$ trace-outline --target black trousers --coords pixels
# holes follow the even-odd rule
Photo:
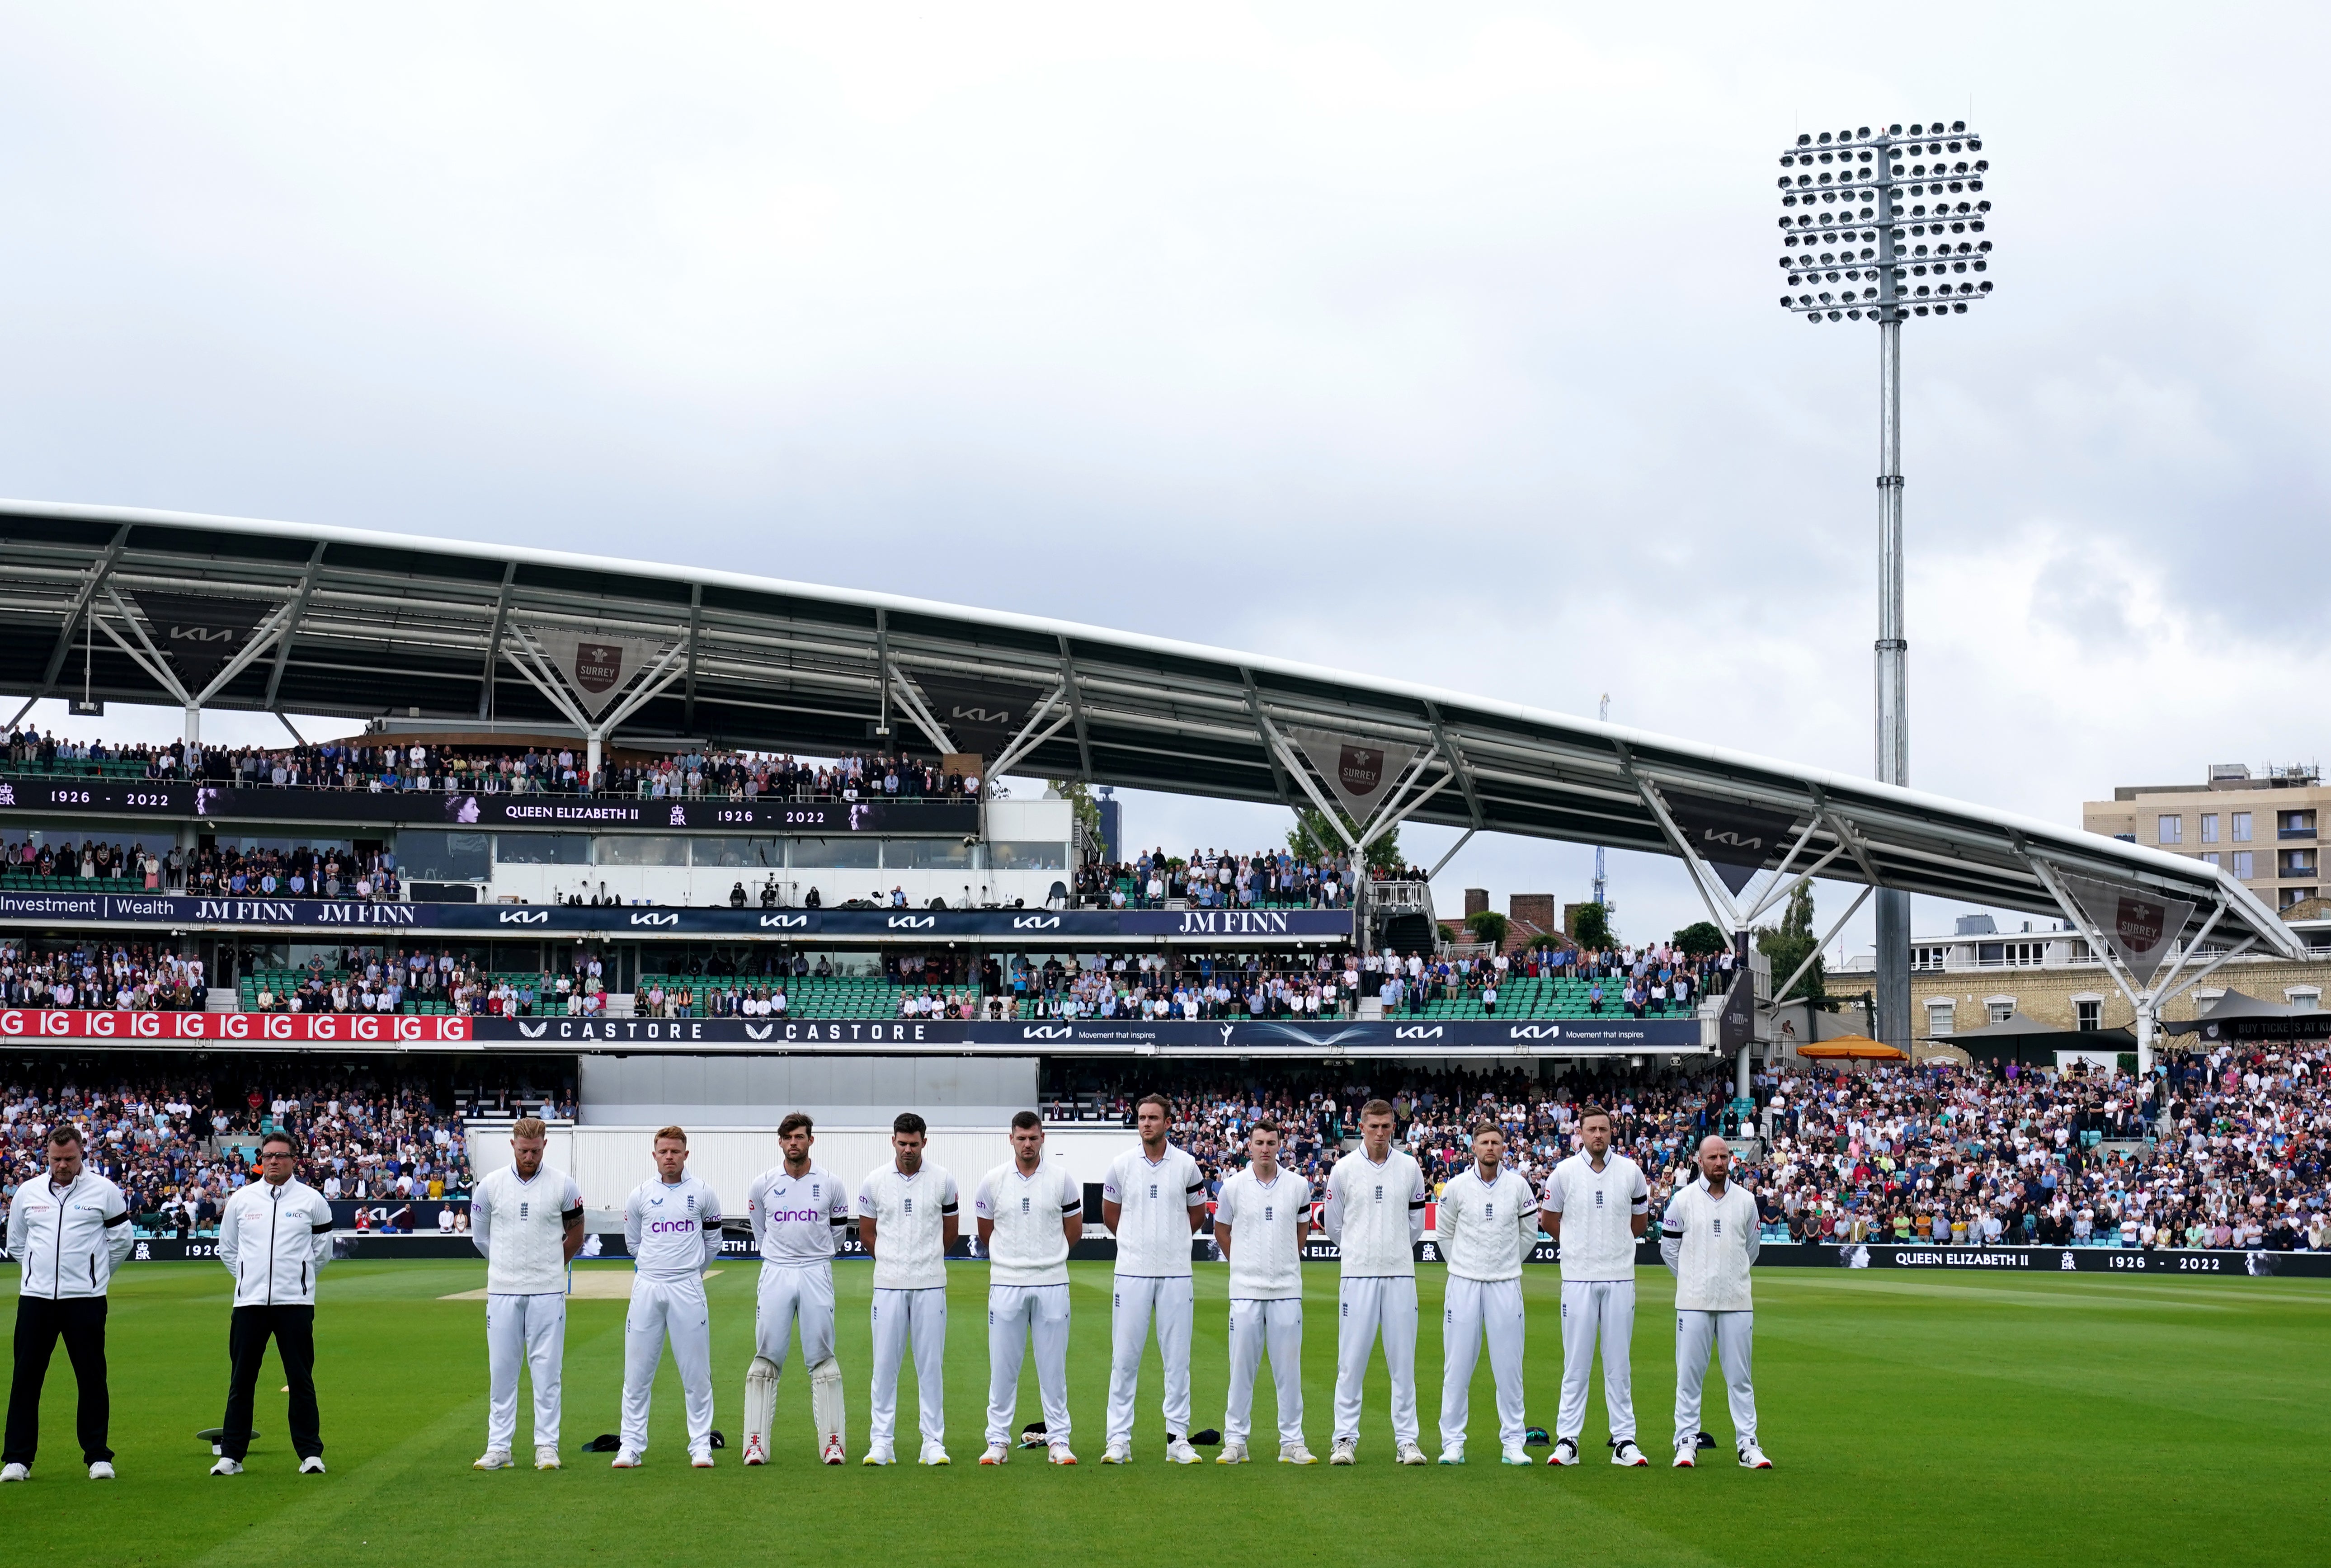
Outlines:
[[[106,1297],[46,1298],[19,1296],[14,1345],[14,1369],[5,1423],[5,1451],[0,1451],[0,1462],[32,1466],[38,1447],[40,1406],[43,1386],[57,1339],[62,1336],[78,1383],[77,1435],[88,1465],[114,1457],[107,1442],[109,1421],[109,1401],[105,1354]]]
[[[311,1306],[238,1306],[232,1310],[230,1330],[231,1382],[224,1421],[223,1455],[241,1462],[248,1453],[256,1386],[270,1336],[273,1338],[289,1387],[289,1426],[293,1450],[301,1459],[322,1454],[319,1408],[313,1376],[315,1308]]]

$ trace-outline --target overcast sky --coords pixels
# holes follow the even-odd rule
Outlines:
[[[1994,164],[1996,298],[1966,317],[1905,329],[1912,778],[1921,787],[2068,822],[2117,783],[2200,780],[2211,761],[2314,761],[2329,655],[2319,566],[2325,490],[2323,7],[2125,4],[1818,13],[1735,6],[1592,7],[0,6],[0,493],[409,531],[709,565],[1068,617],[1456,688],[1626,723],[1825,766],[1867,772],[1875,588],[1876,338],[1867,326],[1809,327],[1777,308],[1775,156],[1800,131],[1941,117],[1974,123]],[[1478,838],[1443,875],[1455,887],[1584,896],[1591,851]],[[1275,839],[1284,813],[1144,797],[1128,803],[1128,835],[1176,849]],[[1658,937],[1699,913],[1679,868],[1616,855],[1613,889],[1625,936]]]

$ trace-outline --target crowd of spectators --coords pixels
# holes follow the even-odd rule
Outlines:
[[[568,968],[534,973],[495,972],[445,947],[433,954],[419,947],[368,955],[349,969],[328,969],[319,955],[302,971],[266,974],[257,981],[253,998],[257,1011],[282,1012],[385,1013],[441,1012],[484,1016],[597,1016],[606,1010],[604,961],[596,952],[580,948]]]
[[[214,1231],[224,1198],[256,1175],[255,1149],[261,1133],[286,1129],[301,1143],[300,1177],[329,1198],[376,1204],[464,1196],[471,1186],[466,1135],[447,1088],[416,1078],[361,1073],[312,1079],[255,1065],[248,1075],[205,1078],[179,1068],[119,1077],[76,1063],[43,1069],[15,1069],[0,1089],[0,1202],[12,1202],[18,1184],[43,1173],[46,1134],[61,1121],[70,1121],[84,1133],[90,1166],[121,1186],[140,1232],[193,1234]],[[571,1098],[553,1097],[550,1114],[572,1117]]]
[[[139,1011],[204,1011],[208,997],[202,959],[172,953],[149,944],[109,943],[94,938],[64,944],[39,944],[14,938],[0,942],[0,1001],[9,1007]]]
[[[1080,904],[1092,908],[1146,909],[1165,908],[1167,900],[1183,900],[1194,908],[1273,909],[1347,907],[1351,900],[1351,863],[1347,854],[1311,859],[1283,847],[1241,855],[1209,849],[1193,851],[1187,858],[1168,857],[1161,848],[1143,852],[1128,862],[1087,864],[1078,870],[1074,892]]]

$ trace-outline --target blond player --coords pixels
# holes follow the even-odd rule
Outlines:
[[[1322,1228],[1339,1250],[1338,1348],[1330,1465],[1356,1463],[1364,1378],[1380,1335],[1390,1388],[1390,1408],[1397,1464],[1423,1465],[1414,1380],[1418,1315],[1414,1248],[1422,1236],[1428,1199],[1421,1165],[1411,1155],[1391,1147],[1395,1117],[1391,1104],[1376,1098],[1363,1105],[1360,1115],[1361,1152],[1340,1159],[1329,1172],[1321,1217]]]
[[[1712,1346],[1721,1362],[1735,1430],[1736,1457],[1741,1467],[1764,1470],[1772,1467],[1758,1445],[1753,1381],[1753,1316],[1750,1274],[1760,1248],[1761,1221],[1753,1196],[1730,1180],[1730,1148],[1723,1138],[1712,1136],[1703,1140],[1697,1155],[1701,1179],[1683,1185],[1671,1198],[1663,1218],[1661,1256],[1676,1279],[1678,1375],[1675,1418],[1675,1468],[1695,1468],[1703,1383]]]
[[[1603,1107],[1589,1105],[1579,1118],[1582,1149],[1558,1164],[1546,1183],[1540,1204],[1541,1225],[1559,1246],[1564,1371],[1551,1465],[1575,1466],[1599,1337],[1613,1464],[1638,1468],[1650,1463],[1638,1446],[1632,1399],[1630,1358],[1635,1301],[1634,1248],[1649,1224],[1649,1187],[1641,1170],[1626,1155],[1612,1153],[1613,1120]]]
[[[1033,1340],[1050,1462],[1063,1466],[1078,1462],[1070,1444],[1070,1421],[1065,1387],[1065,1358],[1070,1326],[1069,1252],[1082,1232],[1082,1194],[1067,1168],[1044,1157],[1043,1122],[1033,1111],[1015,1114],[1008,1136],[1013,1157],[988,1173],[975,1191],[974,1207],[979,1241],[991,1260],[988,1315],[991,1379],[982,1465],[1004,1465],[1011,1456],[1013,1421],[1024,1352]]]
[[[613,1468],[637,1468],[646,1449],[653,1382],[667,1338],[682,1383],[690,1466],[712,1468],[711,1431],[714,1406],[710,1365],[709,1311],[702,1277],[719,1253],[720,1214],[718,1199],[707,1184],[685,1171],[689,1150],[685,1131],[673,1125],[658,1130],[652,1145],[657,1177],[635,1188],[625,1202],[625,1237],[636,1267],[624,1330],[624,1374],[618,1451]]]
[[[1303,1440],[1301,1382],[1302,1288],[1300,1246],[1308,1226],[1312,1193],[1308,1182],[1278,1164],[1281,1134],[1277,1123],[1263,1118],[1249,1132],[1249,1164],[1223,1183],[1216,1201],[1214,1234],[1230,1270],[1228,1342],[1230,1373],[1223,1451],[1218,1463],[1246,1463],[1255,1377],[1267,1350],[1274,1376],[1281,1463],[1308,1465],[1317,1462]]]
[[[812,1411],[822,1463],[844,1463],[844,1402],[841,1372],[835,1354],[835,1301],[831,1263],[850,1215],[850,1196],[841,1182],[810,1160],[814,1131],[811,1118],[797,1110],[781,1120],[778,1135],[784,1162],[755,1181],[747,1199],[748,1219],[763,1260],[758,1284],[756,1354],[747,1373],[745,1402],[746,1449],[742,1463],[749,1467],[766,1464],[770,1454],[775,1398],[795,1324],[810,1383]]]
[[[510,1136],[513,1164],[487,1174],[477,1185],[471,1204],[472,1243],[488,1262],[487,1306],[490,1380],[487,1449],[473,1468],[487,1470],[512,1468],[520,1365],[532,1374],[533,1432],[537,1469],[560,1468],[561,1382],[567,1266],[585,1243],[584,1209],[578,1186],[569,1174],[544,1164],[548,1129],[541,1119],[528,1116],[514,1124]]]

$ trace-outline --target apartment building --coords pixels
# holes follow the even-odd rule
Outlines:
[[[2083,825],[2088,831],[2198,859],[2228,870],[2271,908],[2282,910],[2318,898],[2330,883],[2323,877],[2317,830],[2331,802],[2315,765],[2271,765],[2255,774],[2244,764],[2212,765],[2203,784],[2117,786],[2112,800],[2084,803]]]

